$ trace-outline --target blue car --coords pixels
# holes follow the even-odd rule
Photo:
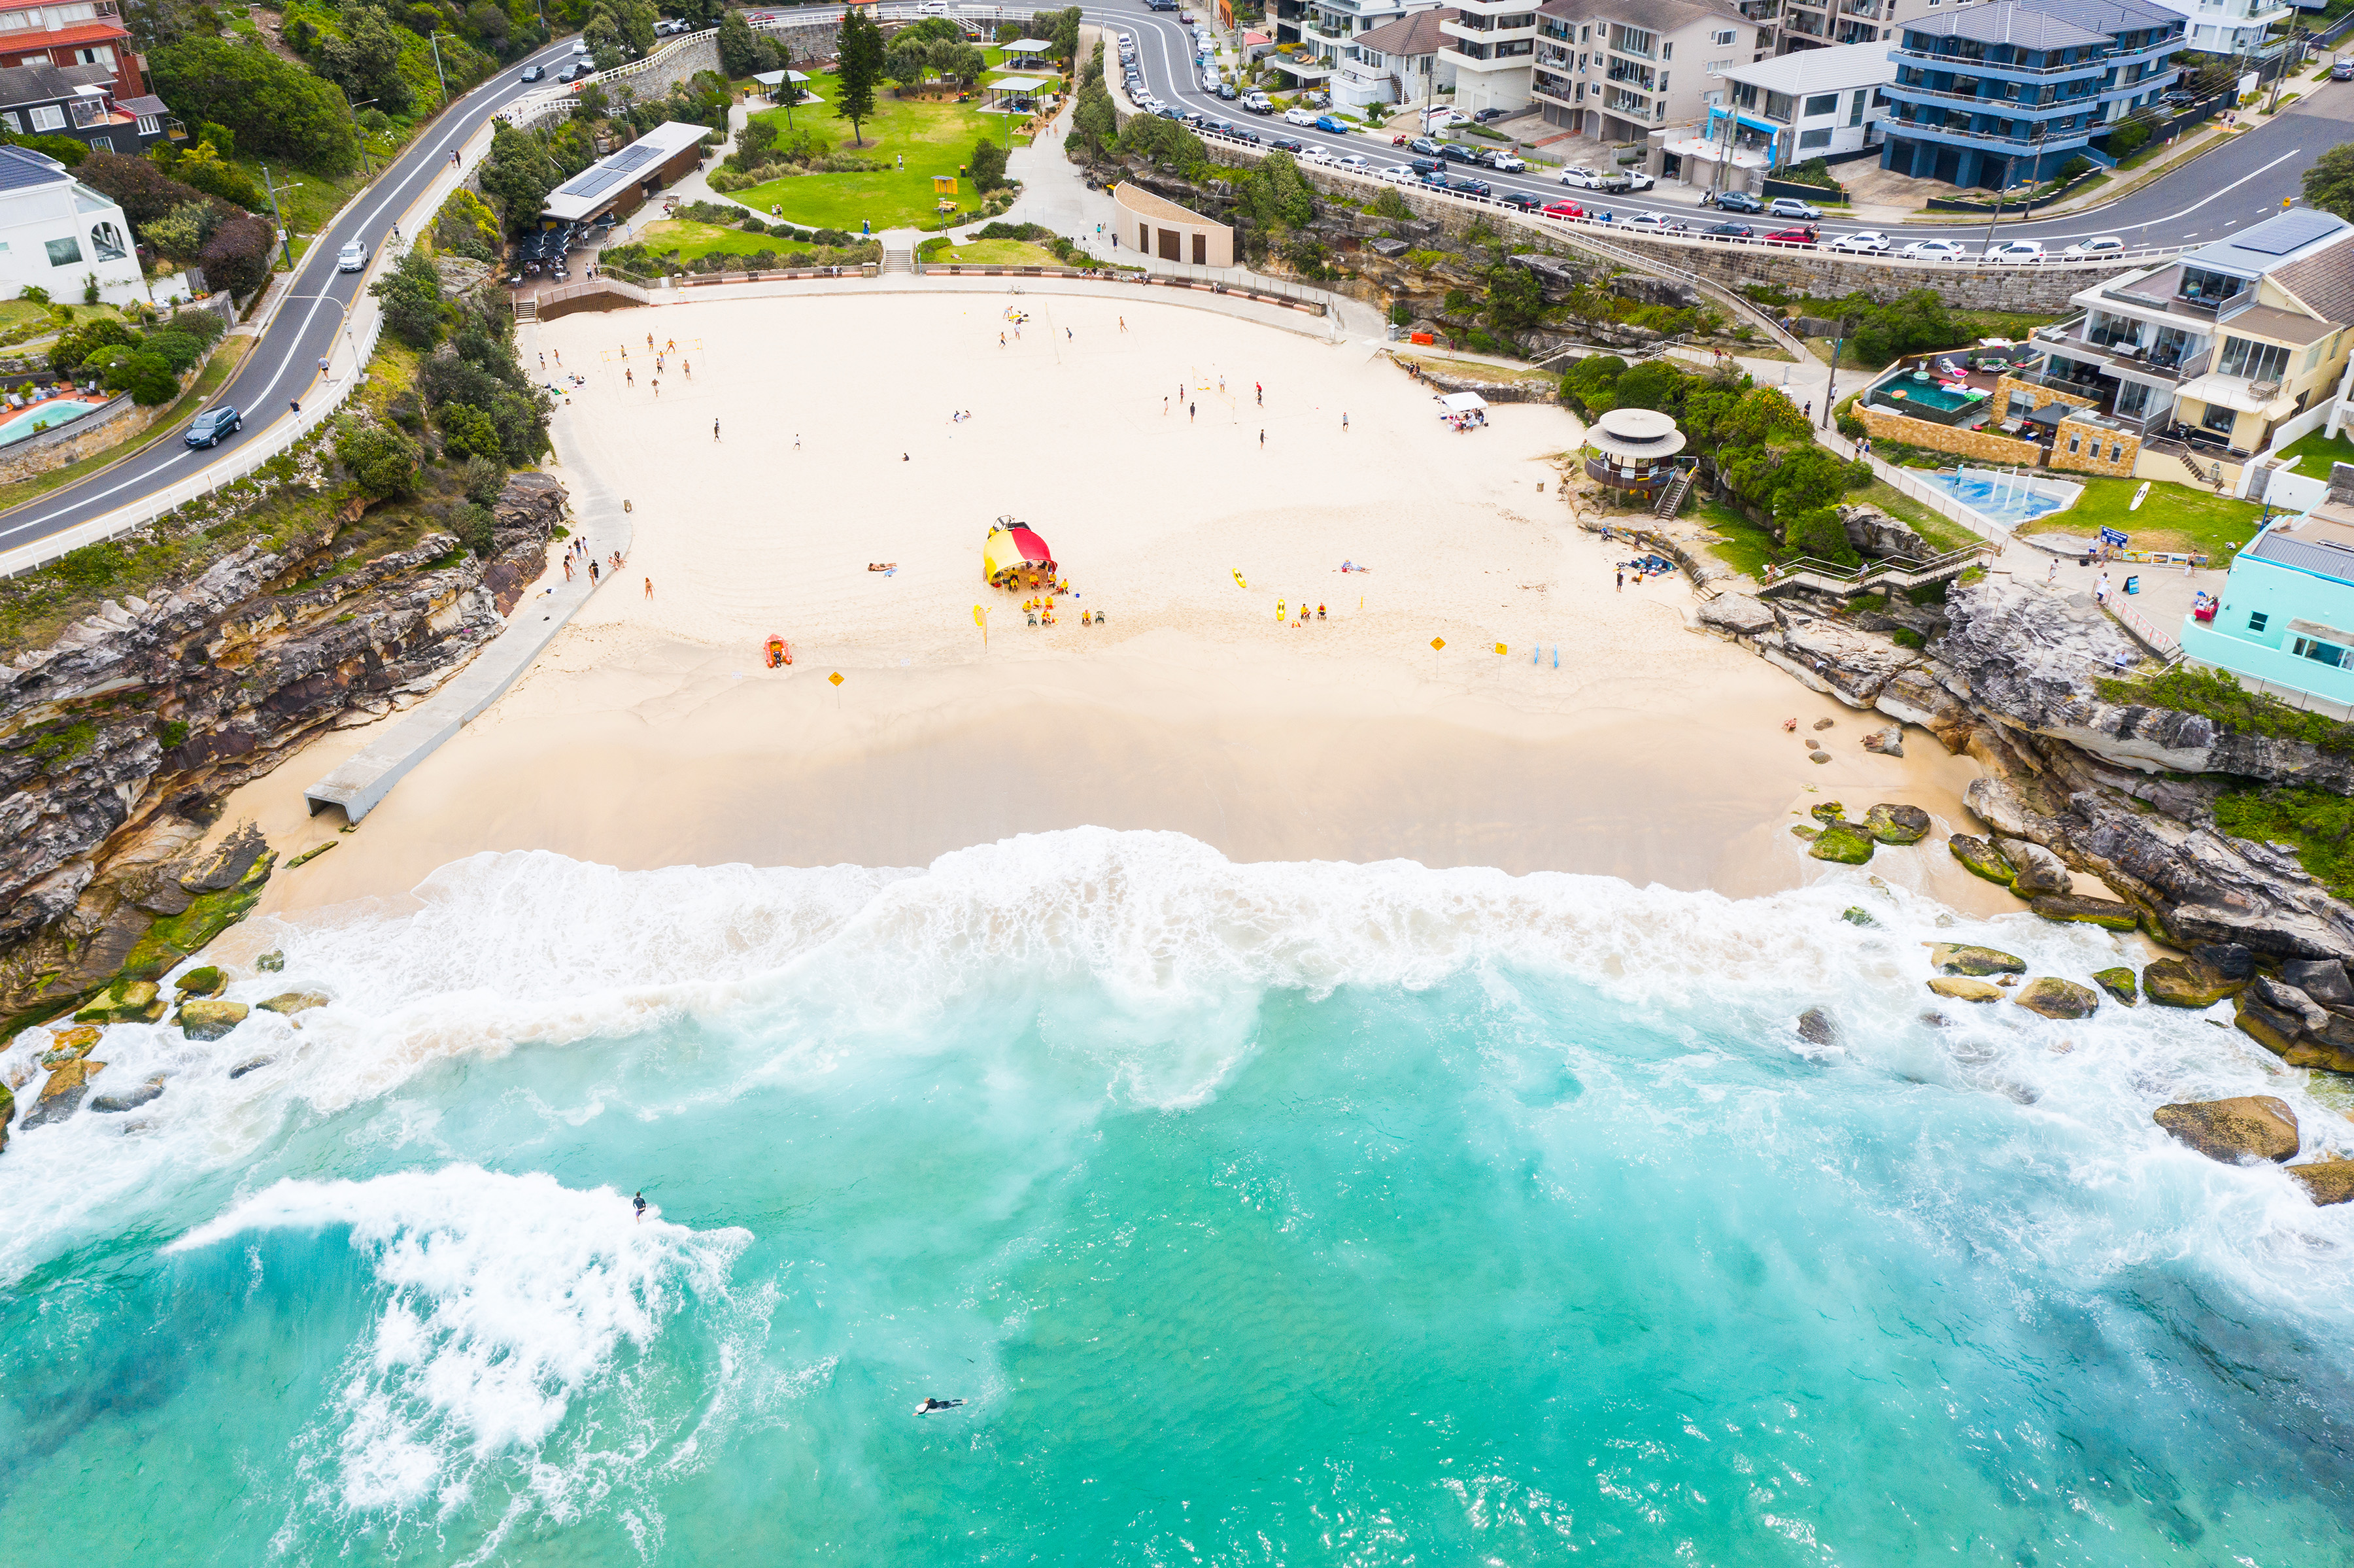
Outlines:
[[[1320,132],[1331,133],[1345,133],[1348,128],[1340,121],[1330,115],[1322,115],[1318,118],[1314,127]]]
[[[185,438],[185,444],[190,447],[213,447],[227,435],[241,429],[241,417],[233,406],[224,404],[200,413],[189,427]]]

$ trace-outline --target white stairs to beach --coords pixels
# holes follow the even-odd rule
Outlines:
[[[1654,511],[1655,518],[1663,520],[1674,518],[1692,485],[1695,469],[1688,466],[1679,470],[1662,494]]]
[[[514,297],[514,303],[515,320],[519,323],[535,322],[537,318],[537,300],[535,296],[519,296]]]
[[[913,249],[886,249],[883,251],[880,270],[883,275],[913,273]]]

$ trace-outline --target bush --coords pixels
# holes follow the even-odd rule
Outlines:
[[[356,165],[358,147],[348,102],[334,86],[267,48],[236,44],[222,38],[191,36],[156,49],[148,57],[154,91],[186,119],[227,126],[246,154],[286,158],[324,175],[343,175]]]
[[[235,296],[248,295],[265,286],[270,275],[272,253],[276,247],[276,233],[267,221],[239,213],[223,220],[199,254],[198,263],[209,286]]]
[[[206,344],[198,339],[184,334],[165,331],[150,334],[140,345],[143,350],[159,357],[177,375],[186,373],[202,357]]]
[[[50,157],[69,168],[76,168],[88,158],[91,150],[86,143],[69,137],[35,134],[22,135],[0,132],[0,144],[16,145]]]
[[[160,255],[177,261],[193,263],[218,226],[220,213],[209,201],[198,200],[186,203],[144,224],[142,237]]]
[[[492,505],[504,489],[506,474],[504,465],[487,457],[474,456],[468,459],[464,467],[462,481],[464,493],[472,502],[485,507]]]
[[[1795,514],[1784,524],[1785,547],[1792,554],[1850,566],[1858,564],[1861,558],[1849,539],[1832,507],[1823,506]]]
[[[372,285],[370,291],[382,303],[385,325],[403,342],[416,348],[429,348],[440,340],[443,320],[439,277],[429,259],[419,250],[406,252],[393,270]]]
[[[106,370],[102,382],[109,390],[131,392],[137,403],[148,407],[170,401],[177,393],[177,379],[169,364],[158,355],[142,350],[122,357]]]
[[[338,422],[334,456],[367,496],[381,499],[412,493],[416,487],[419,451],[417,446],[397,431],[346,417]]]
[[[247,210],[259,211],[268,204],[265,193],[243,169],[222,161],[210,146],[200,143],[193,151],[184,154],[168,166],[173,176],[187,185]],[[160,143],[157,152],[170,144]]]
[[[47,304],[50,302],[50,296],[46,290],[37,285],[27,284],[21,289],[17,298],[27,302]]]
[[[2137,119],[2127,119],[2114,128],[2107,136],[2107,150],[2111,156],[2121,160],[2137,151],[2147,143],[2152,132],[2147,123]]]
[[[76,172],[76,178],[115,201],[134,228],[143,229],[146,224],[191,203],[207,204],[206,194],[171,175],[154,161],[103,152],[92,153]]]
[[[216,312],[206,310],[186,309],[175,312],[163,326],[163,331],[193,336],[207,344],[213,342],[226,332],[227,324]]]
[[[461,507],[455,520],[456,531],[462,543],[479,557],[487,559],[494,550],[493,514],[486,506],[470,502]]]
[[[1004,185],[1007,154],[985,136],[976,143],[969,164],[970,174],[976,190],[984,193],[994,190]]]
[[[497,457],[501,450],[499,433],[490,413],[467,404],[451,403],[443,406],[437,414],[437,421],[443,434],[445,449],[452,455],[485,459]]]
[[[133,342],[133,334],[122,321],[110,317],[97,317],[60,333],[51,345],[48,362],[58,374],[69,374],[109,345],[128,345]]]

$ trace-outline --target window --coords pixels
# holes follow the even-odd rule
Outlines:
[[[2079,453],[2082,443],[2082,437],[2081,433],[2071,434],[2068,445],[2068,450],[2071,455],[2075,455]]]
[[[1660,44],[1659,50],[1659,58],[1663,61],[1672,59],[1672,42],[1668,42]]]
[[[1799,138],[1799,145],[1801,149],[1829,148],[1831,141],[1831,132],[1828,129],[1803,131]]]
[[[1721,75],[1737,61],[1732,58],[1706,62],[1705,74],[1712,77]]]
[[[30,111],[30,120],[35,132],[46,132],[62,130],[67,122],[62,106],[51,104],[34,107]]]
[[[1848,124],[1851,127],[1860,126],[1862,122],[1871,90],[1860,89],[1853,92]]]
[[[2260,632],[2265,630],[2268,615],[2264,612],[2254,612],[2250,615],[2246,628],[2251,631]]]
[[[111,153],[114,151],[111,136],[93,136],[89,139],[88,144],[92,150]]]
[[[1808,118],[1834,114],[1837,110],[1838,100],[1836,93],[1808,96],[1805,101],[1803,114]]]
[[[2315,661],[2332,667],[2345,667],[2354,657],[2354,650],[2301,636],[2294,639],[2291,651],[2298,656]]]
[[[1736,36],[1734,30],[1725,29],[1712,33],[1710,41],[1712,46],[1722,47],[1733,45]]]
[[[2252,383],[2276,382],[2283,379],[2288,365],[2289,350],[2279,346],[2228,336],[2217,367],[2222,374],[2246,376]]]
[[[2236,411],[2221,405],[2205,405],[2200,423],[2201,428],[2209,431],[2229,436],[2236,424]]]
[[[1613,50],[1647,59],[1653,58],[1657,36],[1648,31],[1615,23],[1610,25],[1609,46]]]
[[[0,125],[4,125],[8,132],[14,133],[23,133],[23,125],[20,117],[15,111],[0,111]]]
[[[123,260],[128,253],[122,233],[112,222],[102,221],[91,227],[90,238],[95,260],[101,261]]]
[[[82,259],[80,242],[75,237],[46,240],[46,246],[48,261],[52,267],[79,264]]]
[[[2124,450],[2121,442],[2113,441],[2110,446],[2109,456],[2109,461],[2113,463],[2122,461]]]

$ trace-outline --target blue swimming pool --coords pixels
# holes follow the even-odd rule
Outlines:
[[[2066,509],[2083,493],[2081,485],[2043,477],[2030,478],[2003,471],[1967,468],[1925,476],[1928,482],[1984,515],[2016,524]]]
[[[13,443],[104,407],[109,399],[73,397],[49,400],[16,413],[0,425],[0,446]]]

